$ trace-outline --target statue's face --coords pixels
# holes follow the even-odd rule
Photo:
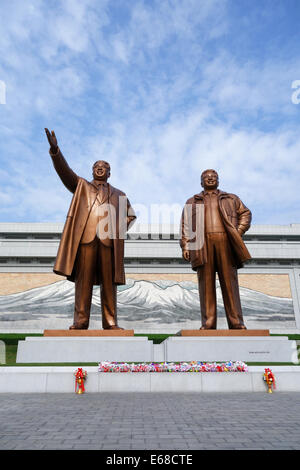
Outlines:
[[[105,181],[109,178],[110,174],[110,168],[107,162],[102,161],[98,161],[94,164],[93,169],[93,178],[97,180],[104,181]]]
[[[207,190],[211,189],[215,189],[217,188],[219,183],[218,179],[218,175],[215,171],[211,170],[206,170],[202,175],[201,179],[201,183],[204,189]]]

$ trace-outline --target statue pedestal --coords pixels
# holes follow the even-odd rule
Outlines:
[[[133,337],[133,330],[45,330],[45,337],[28,337],[23,341],[19,341],[18,346],[16,362],[19,363],[97,363],[102,361],[125,362],[150,362],[154,360],[154,350],[152,341],[149,341],[147,337]]]
[[[217,362],[234,361],[274,363],[274,362],[281,362],[298,363],[297,348],[296,341],[291,341],[285,336],[269,336],[269,330],[181,330],[177,336],[167,338],[164,343],[165,351],[165,360],[168,362],[187,361]]]
[[[211,362],[241,361],[252,363],[258,362],[267,363],[291,363],[298,364],[297,349],[296,341],[291,341],[285,336],[269,336],[268,330],[182,330],[179,336],[171,336],[160,344],[155,344],[146,337],[133,336],[133,330],[45,330],[45,337],[28,337],[23,341],[19,341],[16,362],[25,364],[32,363],[97,363],[105,361],[118,362],[186,362],[194,361]]]

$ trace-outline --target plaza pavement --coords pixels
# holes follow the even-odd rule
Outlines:
[[[279,392],[274,394],[262,393],[107,393],[77,395],[71,394],[0,394],[1,411],[0,418],[0,449],[19,450],[92,450],[138,450],[142,449],[159,450],[291,450],[300,450],[300,393]]]

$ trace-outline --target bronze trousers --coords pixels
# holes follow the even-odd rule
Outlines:
[[[113,249],[102,244],[96,236],[93,242],[80,245],[77,257],[77,263],[75,281],[75,298],[74,325],[78,328],[88,328],[89,323],[94,281],[96,271],[99,271],[101,283],[100,288],[102,319],[102,325],[104,329],[117,324],[116,300],[117,296],[117,288],[113,280]]]
[[[228,326],[231,329],[237,328],[242,325],[244,325],[238,283],[237,270],[233,263],[232,254],[232,250],[226,233],[218,232],[220,233],[210,233],[206,234],[207,258],[207,262],[197,270],[201,309],[202,327],[210,329],[216,329],[217,323],[216,279],[216,272],[218,274]]]

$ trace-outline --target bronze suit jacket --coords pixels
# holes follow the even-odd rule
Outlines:
[[[238,230],[244,233],[249,229],[252,216],[250,211],[235,194],[228,193],[218,190],[218,201],[220,213],[232,248],[234,261],[237,268],[241,268],[246,260],[251,259],[251,256]],[[181,248],[190,251],[190,258],[192,269],[196,271],[198,267],[206,263],[207,259],[205,238],[204,215],[204,191],[195,195],[187,200],[181,218],[181,237],[180,244]],[[203,238],[203,244],[195,249],[190,249],[191,243],[194,244],[196,235]],[[201,211],[197,211],[197,207],[202,208],[202,219],[200,215]]]
[[[55,155],[50,152],[55,168],[65,186],[74,194],[69,209],[63,231],[53,271],[60,275],[66,276],[68,280],[74,281],[76,272],[76,257],[82,235],[92,207],[95,202],[97,195],[97,189],[93,184],[78,176],[71,170],[59,149]],[[124,240],[126,231],[133,222],[136,217],[134,212],[125,193],[108,184],[108,191],[109,193],[108,202],[114,209],[116,214],[111,214],[115,221],[115,238],[113,239],[114,263],[114,282],[118,285],[126,284],[124,268]],[[94,285],[99,285],[100,281],[98,273],[95,273]]]

